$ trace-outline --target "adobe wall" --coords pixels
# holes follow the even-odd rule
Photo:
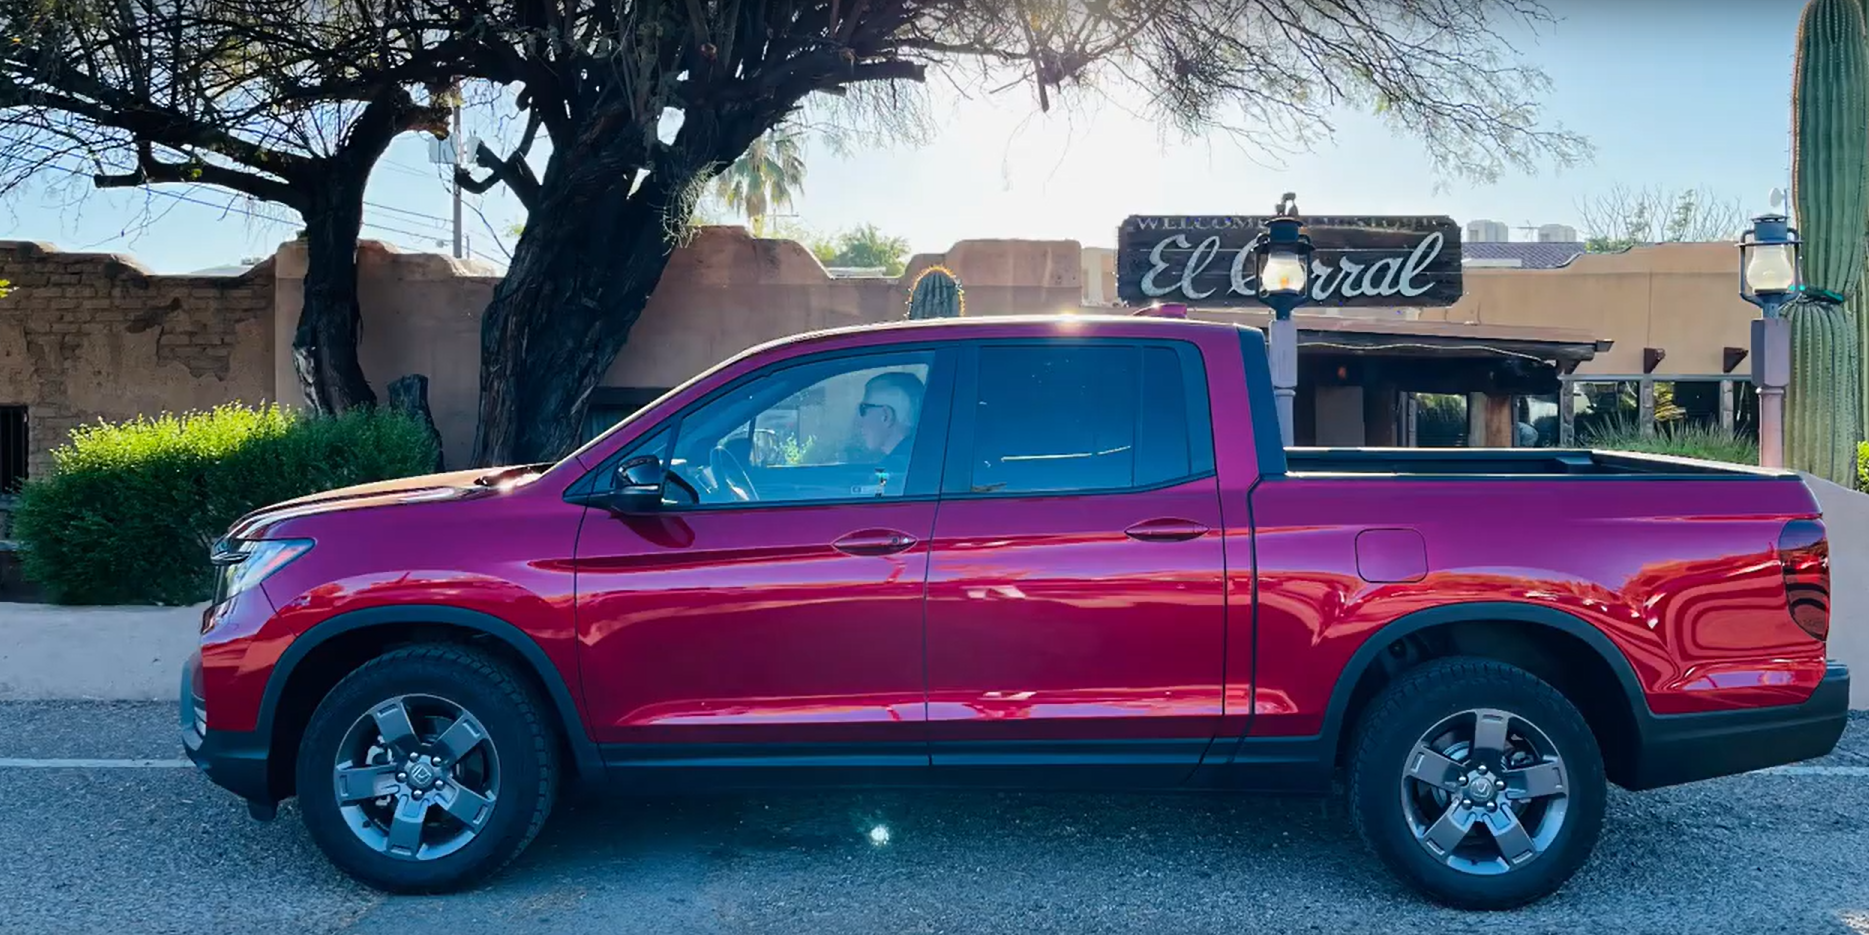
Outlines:
[[[28,475],[40,476],[51,468],[50,450],[64,443],[72,426],[99,419],[120,420],[143,414],[206,408],[229,401],[259,403],[273,397],[273,275],[270,261],[238,277],[158,276],[120,254],[66,253],[41,243],[0,240],[0,279],[10,280],[12,292],[0,301],[0,405],[27,405],[29,432]]]

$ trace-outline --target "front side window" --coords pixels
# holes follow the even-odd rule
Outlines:
[[[1031,493],[1121,490],[1170,482],[1193,474],[1196,457],[1191,449],[1189,404],[1178,354],[1164,347],[1086,344],[989,346],[980,349],[970,488],[976,493]]]
[[[670,471],[696,491],[700,505],[806,502],[902,496],[906,488],[934,354],[928,350],[837,357],[790,366],[740,384],[682,416],[663,461]]]

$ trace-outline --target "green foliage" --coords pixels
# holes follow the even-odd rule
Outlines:
[[[24,571],[57,602],[87,604],[151,603],[177,605],[202,601],[212,592],[207,548],[239,517],[258,507],[334,488],[431,471],[436,453],[424,426],[404,415],[383,410],[356,410],[337,417],[305,417],[269,405],[257,408],[231,404],[205,411],[81,427],[54,454],[54,473],[24,486],[15,517],[15,532],[24,546]]]
[[[821,462],[821,447],[817,436],[810,436],[801,441],[795,436],[788,436],[779,443],[779,455],[782,464],[789,466]]]
[[[1633,420],[1614,419],[1581,434],[1581,443],[1590,448],[1666,455],[1755,466],[1759,463],[1759,449],[1756,441],[1716,425],[1681,423],[1659,425],[1653,434],[1644,435]]]
[[[809,245],[816,256],[826,267],[880,268],[890,277],[901,276],[910,252],[909,242],[905,238],[886,236],[875,224],[866,224],[837,235],[833,238],[816,240]]]
[[[1416,394],[1416,436],[1421,447],[1464,447],[1469,423],[1466,398],[1458,394]]]
[[[965,315],[964,291],[957,277],[945,267],[933,266],[918,275],[911,289],[908,318],[912,320],[961,317]]]
[[[1869,442],[1858,443],[1857,452],[1857,489],[1869,493]]]
[[[794,194],[803,186],[806,172],[799,135],[774,130],[757,138],[742,155],[726,168],[715,180],[715,195],[729,210],[742,213],[747,219],[754,235],[764,238],[769,216],[779,210],[791,206]]]
[[[1787,465],[1845,485],[1854,478],[1856,444],[1863,438],[1864,372],[1861,349],[1865,334],[1857,291],[1863,274],[1865,240],[1869,238],[1869,49],[1865,48],[1862,0],[1811,0],[1803,12],[1799,29],[1793,91],[1793,202],[1803,240],[1805,282],[1814,290],[1849,297],[1845,307],[1804,301],[1786,312],[1792,324],[1792,370],[1785,405],[1785,443]]]

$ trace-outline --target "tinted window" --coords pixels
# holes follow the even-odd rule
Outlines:
[[[1138,433],[1135,485],[1148,486],[1190,475],[1193,457],[1190,448],[1188,401],[1179,356],[1172,350],[1162,347],[1146,347],[1141,350],[1141,409]]]
[[[1052,346],[987,346],[980,351],[971,481],[976,492],[1048,492],[1119,489],[1160,483],[1192,474],[1187,392],[1178,355],[1166,348],[1111,345],[1060,345]]]

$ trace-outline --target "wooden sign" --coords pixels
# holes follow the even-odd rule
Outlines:
[[[1328,307],[1359,306],[1449,306],[1462,297],[1461,228],[1449,217],[1307,217],[1303,223],[1315,249],[1310,284],[1312,305]],[[1118,296],[1135,306],[1161,302],[1210,307],[1259,306],[1252,244],[1269,218],[1252,216],[1130,216],[1119,231],[1117,266]]]

